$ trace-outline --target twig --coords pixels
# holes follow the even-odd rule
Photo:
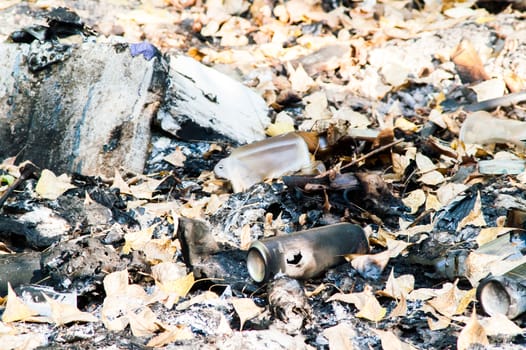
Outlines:
[[[344,169],[348,167],[352,166],[370,157],[387,149],[403,141],[401,138],[400,140],[396,140],[390,143],[377,148],[370,152],[360,157],[341,167],[340,169]]]

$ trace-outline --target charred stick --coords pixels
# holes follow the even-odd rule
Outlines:
[[[362,161],[376,154],[383,152],[383,151],[388,149],[397,144],[402,142],[403,140],[399,139],[401,140],[396,140],[385,145],[379,147],[364,155],[360,157],[341,167],[340,169],[344,169],[346,168],[354,165],[361,161]]]

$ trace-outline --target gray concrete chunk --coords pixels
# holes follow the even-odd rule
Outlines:
[[[39,166],[58,172],[77,172],[88,175],[112,175],[116,166],[142,173],[145,164],[150,138],[150,124],[164,96],[163,84],[151,84],[164,72],[161,63],[157,58],[148,61],[142,56],[131,57],[127,45],[85,43],[72,49],[70,58],[50,65],[35,73],[29,71],[26,58],[34,48],[24,44],[0,44],[0,55],[3,59],[0,69],[0,159],[17,155],[19,160],[30,160]]]

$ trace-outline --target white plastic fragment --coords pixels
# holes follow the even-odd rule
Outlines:
[[[307,144],[302,137],[294,133],[289,133],[282,135],[273,137],[234,149],[229,157],[225,158],[218,162],[214,169],[215,175],[218,177],[230,180],[233,188],[235,192],[240,192],[265,179],[269,179],[278,178],[286,174],[310,168],[311,166],[311,159]]]
[[[215,134],[221,135],[240,143],[247,143],[257,141],[265,138],[265,129],[270,123],[268,116],[268,108],[263,98],[255,92],[241,83],[218,71],[204,65],[190,57],[181,55],[170,56],[170,85],[167,95],[168,102],[157,115],[157,121],[164,130],[178,137],[185,139],[204,139],[208,136],[213,138]],[[196,128],[202,130],[196,136]]]

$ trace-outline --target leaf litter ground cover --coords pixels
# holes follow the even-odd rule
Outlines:
[[[313,158],[311,174],[281,177],[240,188],[213,173],[214,167],[238,146],[224,140],[178,140],[157,127],[151,140],[151,153],[144,173],[112,168],[113,178],[57,173],[44,169],[24,173],[28,163],[6,156],[2,164],[0,195],[5,195],[0,220],[3,257],[28,256],[25,280],[52,287],[37,301],[40,292],[7,285],[14,279],[2,276],[4,301],[0,334],[7,348],[176,348],[460,348],[523,348],[524,315],[511,320],[499,312],[488,317],[477,300],[476,287],[487,274],[498,275],[523,263],[524,239],[516,229],[523,228],[525,174],[523,156],[524,112],[520,105],[525,75],[523,13],[516,7],[491,8],[492,2],[388,1],[347,3],[306,1],[49,1],[23,2],[14,0],[2,5],[2,40],[18,29],[45,22],[46,12],[64,5],[76,11],[101,41],[152,42],[162,53],[181,52],[238,80],[262,96],[270,110],[269,138],[288,132],[302,132]],[[283,276],[261,285],[251,280],[245,267],[246,249],[257,239],[345,221],[361,225],[369,237],[371,254],[346,256],[347,261],[316,277],[300,281]],[[483,248],[485,243],[500,242],[504,236],[503,250]],[[16,270],[19,260],[4,267]]]

